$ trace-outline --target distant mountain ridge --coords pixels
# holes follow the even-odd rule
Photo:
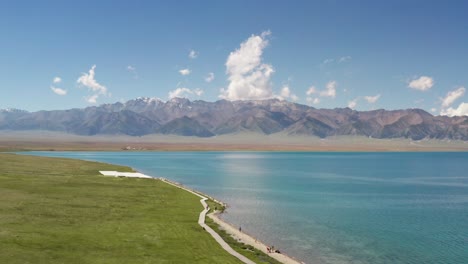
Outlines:
[[[289,135],[308,135],[322,137],[341,135],[357,135],[378,138],[410,138],[416,140],[427,138],[468,140],[468,117],[434,116],[422,109],[357,111],[347,108],[321,109],[276,99],[252,101],[232,101],[222,100],[214,102],[193,101],[183,98],[174,98],[166,102],[155,98],[142,97],[122,103],[107,104],[78,109],[30,112],[14,109],[0,110],[0,130],[41,130],[60,131],[79,135],[120,134],[139,136],[150,134],[169,134],[187,136],[209,137],[217,135],[245,132],[254,132],[267,135],[277,133],[283,133]]]

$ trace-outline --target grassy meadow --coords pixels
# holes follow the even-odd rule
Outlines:
[[[126,167],[76,160],[27,156],[10,154],[0,154],[0,263],[241,263],[226,252],[197,224],[198,215],[202,208],[198,197],[157,180],[118,178],[100,176],[98,170],[132,171]]]

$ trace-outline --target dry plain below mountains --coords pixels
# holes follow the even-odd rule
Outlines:
[[[43,150],[121,151],[257,151],[468,151],[468,141],[446,139],[442,140],[432,139],[414,140],[402,138],[392,139],[378,139],[360,136],[334,136],[323,138],[308,136],[290,136],[278,134],[268,135],[253,133],[241,133],[216,136],[205,138],[200,137],[152,134],[139,137],[124,135],[105,135],[85,136],[49,131],[0,131],[0,151]]]

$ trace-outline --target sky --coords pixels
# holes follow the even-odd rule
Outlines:
[[[305,104],[318,108],[338,108],[349,107],[357,110],[421,108],[435,115],[468,115],[468,28],[468,1],[396,1],[334,1],[330,0],[316,1],[106,1],[6,1],[0,0],[0,108],[16,108],[31,111],[77,108],[129,100],[139,97],[155,97],[165,101],[175,97],[186,97],[192,100],[256,100],[274,98]]]

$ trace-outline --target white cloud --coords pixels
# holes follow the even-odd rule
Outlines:
[[[330,64],[338,64],[346,62],[351,60],[353,58],[350,56],[341,56],[343,57],[335,58],[328,58],[323,61],[321,65],[324,66]]]
[[[315,87],[316,86],[313,86],[309,87],[309,88],[306,93],[306,95],[310,96],[311,95],[316,93],[317,91]]]
[[[336,92],[337,82],[335,81],[331,81],[327,83],[326,88],[326,89],[320,92],[320,96],[323,97],[330,97],[335,98],[336,96]]]
[[[318,104],[320,103],[320,99],[319,98],[307,97],[306,100],[309,104]]]
[[[459,88],[453,91],[449,91],[446,96],[446,97],[442,99],[442,107],[445,108],[449,107],[451,104],[464,95],[465,91],[465,88],[463,87],[459,87]]]
[[[213,72],[209,72],[211,73],[208,73],[207,77],[205,77],[205,82],[209,83],[213,81],[215,78],[215,76]]]
[[[431,108],[431,112],[433,113],[437,112],[437,109],[435,108]]]
[[[364,99],[369,103],[374,103],[378,101],[381,95],[379,93],[378,95],[372,96],[364,96]]]
[[[193,89],[193,93],[199,97],[204,93],[204,91],[198,88],[194,90]]]
[[[293,94],[292,94],[290,98],[291,100],[291,101],[295,102],[299,100],[299,97],[297,95]]]
[[[93,65],[91,69],[90,68],[89,73],[83,73],[81,77],[77,80],[77,83],[81,85],[86,87],[96,93],[106,95],[107,93],[107,88],[104,86],[98,83],[95,79],[95,71],[96,65]]]
[[[177,88],[176,90],[170,91],[168,96],[170,99],[173,98],[178,97],[182,98],[187,96],[187,95],[192,93],[192,91],[190,89],[186,88]]]
[[[250,100],[267,99],[273,97],[273,95],[270,78],[274,71],[273,67],[269,64],[262,63],[262,58],[263,50],[268,46],[268,41],[267,37],[272,33],[269,30],[259,35],[253,35],[241,44],[240,48],[230,53],[226,62],[226,72],[228,76],[229,84],[227,89],[221,89],[221,93],[218,97],[229,100]]]
[[[189,58],[194,59],[198,57],[199,54],[200,53],[194,50],[191,50],[189,53]]]
[[[322,63],[323,64],[329,64],[334,62],[335,60],[331,58],[329,58],[325,59]]]
[[[66,95],[67,93],[67,91],[63,89],[56,87],[52,86],[50,87],[53,92],[58,95]]]
[[[442,109],[440,115],[455,116],[468,116],[468,103],[463,102],[456,108],[455,109],[451,107],[447,109]]]
[[[137,68],[131,65],[128,65],[126,69],[130,72],[133,73],[135,79],[138,79],[138,74],[136,69]]]
[[[344,56],[338,59],[339,64],[340,63],[342,63],[350,60],[353,58],[350,56]]]
[[[281,88],[280,96],[283,97],[287,98],[290,97],[291,93],[291,92],[288,86],[283,86],[282,90]]]
[[[67,94],[67,91],[61,88],[56,87],[53,85],[49,87],[55,94],[60,95],[62,96]],[[52,83],[54,84],[58,84],[62,82],[62,80],[59,76],[53,78]]]
[[[306,92],[306,95],[310,98],[309,102],[310,101],[314,100],[313,97],[310,97],[311,95],[316,94],[321,97],[330,97],[335,98],[336,96],[336,89],[338,85],[336,81],[332,80],[327,83],[325,89],[319,92],[315,86],[310,86]],[[319,102],[318,98],[314,98]]]
[[[201,96],[204,92],[203,90],[199,89],[192,90],[188,88],[185,88],[181,87],[183,88],[178,88],[172,91],[170,91],[168,95],[169,99],[171,99],[177,97],[182,98],[186,98],[193,94],[198,95],[196,96]]]
[[[412,80],[408,83],[408,87],[414,89],[422,91],[426,91],[430,89],[434,85],[434,81],[432,77],[425,76],[421,76],[421,77]]]
[[[355,99],[348,102],[348,107],[352,109],[356,109],[354,108],[357,106],[358,98],[355,98]]]
[[[191,73],[190,69],[186,68],[188,69],[183,69],[179,70],[179,72],[180,74],[185,76],[190,74]]]
[[[289,99],[294,102],[299,100],[299,97],[293,93],[291,92],[290,88],[286,85],[284,85],[280,92],[280,95],[276,97],[280,99],[280,100],[284,100]]]
[[[97,100],[99,96],[98,94],[95,94],[88,97],[85,97],[85,99],[88,103],[92,104],[96,104],[97,102]]]

